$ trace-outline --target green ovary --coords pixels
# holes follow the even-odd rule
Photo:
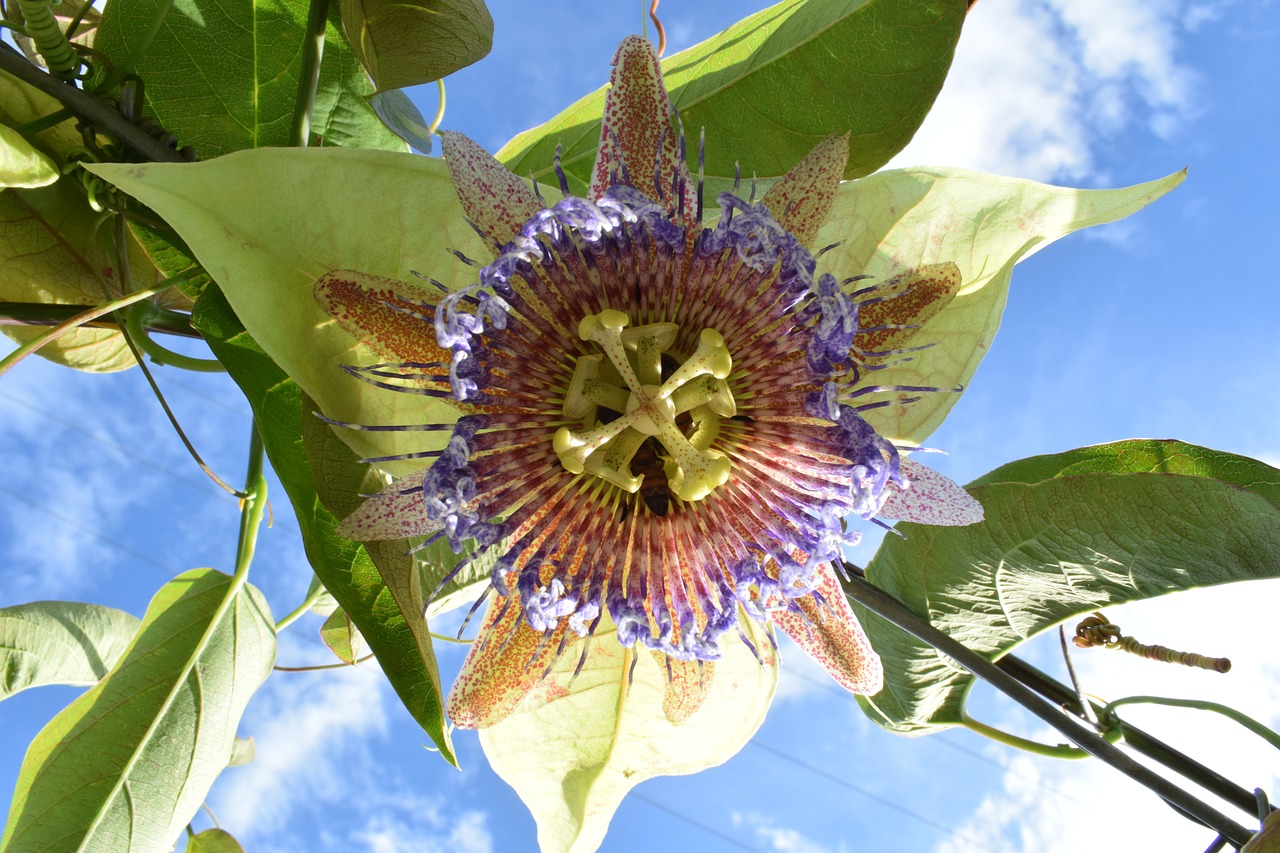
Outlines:
[[[669,322],[629,328],[629,317],[621,311],[607,310],[583,319],[579,327],[580,338],[596,343],[602,353],[579,357],[563,405],[564,416],[582,420],[583,430],[559,429],[554,437],[554,448],[564,468],[571,473],[590,473],[632,494],[639,490],[642,479],[631,474],[631,461],[647,437],[655,437],[668,454],[667,470],[671,492],[683,502],[699,501],[728,480],[731,464],[726,456],[710,446],[719,433],[720,419],[736,414],[736,405],[726,381],[733,361],[721,335],[713,329],[702,330],[695,352],[663,381],[661,361],[676,339],[679,327]],[[601,408],[619,415],[603,424],[597,415]],[[679,424],[681,420],[694,425],[689,437]]]

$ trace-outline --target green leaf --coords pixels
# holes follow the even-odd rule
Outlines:
[[[998,659],[1021,642],[1079,614],[1116,604],[1203,586],[1280,576],[1280,471],[1255,460],[1172,441],[1129,441],[1019,461],[989,474],[970,489],[986,510],[985,522],[960,529],[899,524],[906,538],[888,537],[866,571],[869,579],[958,641],[991,659]],[[860,702],[871,718],[901,734],[928,732],[960,723],[972,676],[936,651],[855,604],[862,624],[885,665],[886,689]]]
[[[881,280],[911,267],[946,261],[958,264],[964,285],[955,299],[917,332],[912,342],[937,344],[876,373],[876,383],[945,389],[967,385],[993,340],[1003,311],[1014,265],[1058,239],[1077,230],[1122,219],[1167,193],[1184,179],[1185,171],[1137,186],[1108,190],[1077,190],[957,169],[930,168],[887,171],[841,185],[830,217],[818,233],[814,246],[838,245],[820,258],[818,273],[830,272],[839,280],[864,273]],[[883,435],[894,440],[918,444],[938,427],[960,395],[945,392],[923,394],[914,404],[868,410],[863,416]]]
[[[120,74],[132,72],[144,79],[147,112],[204,160],[245,148],[292,145],[292,121],[301,70],[301,56],[309,5],[308,0],[286,0],[266,5],[247,0],[111,0],[105,7],[95,46]],[[374,90],[341,34],[333,15],[328,24],[311,126],[332,145],[358,144],[404,151],[403,143],[383,127],[364,99]]]
[[[304,405],[301,390],[261,349],[241,325],[218,289],[209,287],[198,302],[192,320],[247,397],[256,416],[267,455],[286,490],[297,515],[307,556],[317,576],[360,630],[410,714],[424,728],[449,762],[456,763],[445,725],[438,674],[427,638],[425,649],[418,639],[426,630],[420,603],[402,611],[397,599],[413,594],[384,582],[375,563],[383,554],[336,535],[337,518],[318,496],[302,434],[320,422],[313,417],[313,404]],[[345,464],[355,466],[353,454],[334,439],[323,452],[332,452]],[[359,487],[351,489],[349,500],[358,502]]]
[[[326,646],[343,662],[354,665],[364,653],[365,642],[358,628],[346,613],[339,608],[333,611],[323,624],[320,630],[321,637]]]
[[[132,644],[106,677],[63,710],[35,737],[23,761],[1,846],[9,853],[56,850],[168,850],[197,810],[231,754],[235,730],[249,698],[270,673],[275,657],[275,637],[269,609],[261,594],[251,586],[210,568],[186,572],[163,586],[154,597]]]
[[[662,64],[666,84],[687,134],[695,141],[701,128],[706,128],[706,175],[716,187],[732,181],[737,162],[746,176],[781,176],[828,134],[852,131],[851,155],[844,177],[853,178],[874,172],[907,144],[925,117],[946,77],[964,16],[963,0],[788,0],[748,17],[709,40],[665,59]],[[530,174],[553,184],[552,159],[557,143],[563,143],[562,167],[574,178],[588,183],[599,143],[604,88],[576,102],[552,119],[511,139],[496,157],[520,176]],[[609,68],[587,70],[606,80]]]
[[[256,742],[253,736],[247,737],[236,737],[233,743],[231,755],[226,766],[242,766],[251,763],[256,756]]]
[[[544,684],[503,720],[480,731],[480,742],[495,773],[512,786],[535,817],[541,851],[593,851],[601,844],[615,809],[633,786],[658,775],[686,775],[720,764],[738,752],[759,728],[770,705],[777,679],[776,657],[768,639],[751,619],[740,622],[765,661],[764,666],[742,642],[726,641],[721,659],[704,665],[684,664],[683,674],[691,680],[670,682],[665,656],[638,649],[625,649],[616,642],[614,624],[606,616],[589,642],[589,652],[580,672],[574,675],[581,653],[581,641],[571,643],[555,663]],[[701,705],[677,723],[670,719],[685,692],[699,695]],[[699,671],[707,680],[698,685]]]
[[[343,26],[353,49],[381,92],[435,81],[477,61],[488,53],[492,46],[493,21],[482,0],[339,0]]]
[[[430,127],[416,106],[401,89],[394,89],[376,93],[368,99],[370,104],[382,122],[398,136],[421,154],[430,155],[433,149]]]
[[[244,853],[243,848],[233,836],[224,830],[215,828],[203,831],[194,835],[189,839],[186,849],[186,853]]]
[[[0,190],[11,187],[30,188],[45,186],[57,180],[60,174],[56,165],[45,155],[33,146],[14,129],[4,124],[0,124]]]
[[[130,243],[132,281],[123,290],[116,275],[109,227],[96,227],[101,215],[90,208],[78,180],[66,175],[53,184],[35,189],[11,189],[0,191],[0,301],[97,305],[124,292],[156,284],[155,270],[139,247]],[[37,354],[59,364],[91,372],[114,372],[130,367],[135,363],[120,333],[105,329],[77,329],[40,349]],[[0,76],[0,124],[16,126],[59,110],[59,102],[6,76]],[[64,122],[27,140],[59,167],[72,148],[83,144],[72,122]],[[23,345],[45,330],[0,326],[2,333]]]
[[[0,609],[0,700],[9,697],[27,688],[50,684],[91,685],[99,681],[116,662],[129,644],[140,623],[137,618],[123,611],[98,605],[56,601],[42,601]]]
[[[473,258],[484,258],[490,252],[466,223],[444,163],[437,159],[381,152],[323,149],[258,149],[196,164],[96,165],[92,169],[153,209],[180,233],[204,268],[214,277],[252,337],[330,418],[357,423],[451,423],[459,416],[453,406],[435,399],[383,391],[354,380],[341,369],[343,364],[375,363],[374,355],[333,322],[312,296],[314,281],[329,270],[347,268],[412,282],[416,273],[452,286],[474,280],[475,272],[446,251],[453,248]],[[361,457],[392,455],[443,446],[447,432],[423,437],[422,433],[349,431],[343,437]]]

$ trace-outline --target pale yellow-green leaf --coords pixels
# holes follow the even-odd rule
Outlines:
[[[33,188],[49,185],[59,178],[59,169],[48,157],[34,147],[13,128],[0,123],[0,189],[13,187],[22,188]]]
[[[1076,190],[957,169],[921,168],[887,171],[841,185],[831,214],[815,241],[815,248],[840,243],[819,260],[818,272],[832,272],[838,279],[865,273],[881,279],[906,268],[951,260],[961,268],[963,287],[951,304],[920,329],[911,344],[937,342],[932,348],[913,354],[912,360],[876,373],[876,383],[947,388],[968,383],[996,333],[1003,310],[1014,264],[1073,231],[1118,220],[1136,212],[1181,183],[1185,171],[1148,183],[1114,190]],[[905,442],[921,442],[940,424],[960,395],[944,392],[923,394],[917,403],[869,410],[863,415],[882,435]]]
[[[256,758],[256,742],[253,736],[248,737],[236,737],[232,745],[231,756],[227,763],[228,767],[248,765]]]
[[[331,149],[257,149],[194,164],[97,165],[92,170],[149,206],[175,228],[220,287],[250,334],[331,418],[365,424],[452,422],[458,415],[451,405],[429,398],[378,390],[347,375],[340,365],[375,361],[370,352],[329,318],[312,296],[313,282],[330,269],[347,268],[416,283],[415,272],[453,286],[474,280],[476,270],[459,262],[448,250],[454,248],[473,258],[485,258],[489,252],[465,221],[443,160],[375,151]],[[357,453],[370,456],[425,449],[433,436],[442,444],[449,434],[343,432],[343,437]]]
[[[597,629],[586,664],[575,679],[570,678],[580,656],[574,643],[557,662],[551,676],[562,695],[526,711],[520,707],[503,721],[480,732],[480,741],[494,771],[514,788],[534,816],[538,827],[538,841],[542,852],[595,850],[604,837],[613,813],[631,787],[654,776],[691,774],[727,761],[752,737],[765,717],[777,682],[776,659],[770,643],[749,619],[742,624],[765,661],[765,666],[734,636],[722,640],[723,657],[715,663],[710,689],[702,706],[680,726],[670,723],[662,708],[668,673],[648,650],[626,650],[616,642],[614,625],[606,618]]]
[[[140,623],[137,618],[123,611],[94,604],[62,601],[40,601],[0,609],[0,699],[5,699],[27,688],[50,684],[91,685],[99,681],[117,661],[128,646]]]
[[[364,655],[366,643],[358,628],[351,620],[346,613],[339,608],[333,611],[323,624],[320,630],[321,637],[325,644],[343,663],[354,664]]]
[[[243,848],[233,836],[222,829],[215,828],[203,831],[190,837],[186,849],[186,853],[244,853]]]

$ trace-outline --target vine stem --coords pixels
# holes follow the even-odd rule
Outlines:
[[[143,303],[133,305],[126,314],[126,324],[130,334],[140,349],[158,365],[169,365],[183,369],[198,372],[225,372],[225,367],[216,359],[194,357],[175,352],[153,340],[147,332],[147,326],[157,311],[153,306]]]
[[[267,482],[264,475],[264,447],[256,420],[252,423],[245,485],[241,502],[241,522],[237,547],[235,567],[235,577],[246,576],[254,555],[258,533],[267,503]]]
[[[310,135],[310,125],[319,78],[330,0],[311,0],[306,32],[303,43],[302,64],[293,118],[293,144],[298,147],[307,147]]]
[[[1076,747],[1063,744],[1051,745],[1038,742],[995,728],[970,717],[967,713],[962,711],[962,725],[975,733],[1002,744],[1033,754],[1056,759],[1077,759],[1090,757],[1090,753]],[[1117,731],[1114,736],[1118,740],[1120,735]]]
[[[1265,740],[1275,748],[1280,749],[1280,734],[1252,718],[1228,706],[1219,703],[1203,700],[1190,700],[1140,695],[1123,698],[1109,703],[1103,708],[1102,715],[1104,719],[1115,719],[1122,728],[1125,724],[1114,715],[1115,709],[1124,705],[1137,704],[1154,704],[1174,707],[1191,708],[1220,714],[1234,721]]]
[[[156,162],[186,162],[182,156],[159,141],[89,94],[42,71],[8,45],[0,44],[0,70],[52,97],[90,124],[102,128],[140,156]]]
[[[307,612],[311,607],[326,591],[323,585],[318,584],[297,608],[279,620],[276,624],[275,630],[278,633],[291,624]]]
[[[56,326],[69,321],[76,322],[80,325],[114,330],[120,328],[114,318],[97,317],[82,321],[79,315],[85,315],[98,310],[99,306],[92,305],[57,303],[0,302],[0,326]],[[144,321],[147,330],[193,339],[201,339],[202,335],[190,326],[190,314],[159,308]],[[190,276],[195,271],[187,271],[167,280],[157,288]]]
[[[349,663],[343,662],[331,664],[296,667],[273,666],[273,669],[277,671],[294,672],[306,672],[345,668],[359,665],[372,659],[376,656],[372,653]]]
[[[848,597],[951,658],[977,677],[981,678],[1050,725],[1082,749],[1155,793],[1178,810],[1227,837],[1235,846],[1243,846],[1253,836],[1252,832],[1135,760],[1041,698],[1028,688],[983,657],[934,627],[895,598],[867,581],[856,568],[846,564],[850,580],[842,584]]]
[[[95,306],[60,323],[48,331],[16,349],[0,360],[0,376],[2,376],[22,359],[70,331],[104,315],[129,306],[158,294],[171,287],[176,283],[176,279],[171,279],[154,287],[136,291],[116,300],[100,306]]]

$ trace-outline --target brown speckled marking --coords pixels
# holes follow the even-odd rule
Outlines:
[[[710,691],[715,671],[715,663],[710,661],[701,663],[675,659],[658,652],[650,652],[658,666],[665,669],[669,665],[670,677],[665,686],[663,700],[663,714],[672,725],[681,725],[700,708]]]
[[[797,602],[805,616],[788,611],[774,612],[773,621],[816,661],[824,667],[840,685],[856,694],[869,695],[879,692],[883,685],[883,671],[881,662],[861,628],[841,588],[833,567],[823,563],[814,574],[818,581],[817,589],[835,613],[820,611],[812,596],[806,596]]]
[[[628,36],[620,45],[613,60],[614,67],[604,109],[601,140],[590,189],[592,199],[598,199],[611,184],[611,174],[625,164],[634,186],[646,195],[657,200],[659,195],[653,180],[656,162],[661,192],[674,221],[691,223],[695,214],[696,196],[687,165],[678,155],[678,126],[663,81],[657,57],[649,41],[639,36]],[[674,178],[683,186],[683,217],[677,215],[680,204],[671,191]]]
[[[983,521],[984,507],[958,484],[934,470],[904,457],[901,461],[903,473],[909,482],[909,488],[904,491],[891,482],[886,487],[887,498],[879,515],[905,521],[942,526],[965,526]]]
[[[765,194],[761,201],[780,224],[798,238],[803,245],[811,246],[819,230],[829,215],[849,154],[849,133],[840,136],[830,135],[824,139]]]
[[[872,293],[871,297],[888,297],[859,305],[858,326],[868,328],[886,325],[906,325],[921,326],[948,306],[962,285],[960,271],[955,263],[949,261],[925,266],[906,271],[884,283]],[[855,351],[866,353],[883,352],[907,346],[920,329],[908,328],[859,333],[854,340]],[[853,282],[855,290],[860,282]]]
[[[437,303],[444,293],[415,288],[405,282],[349,270],[335,270],[324,275],[315,284],[315,297],[322,307],[350,333],[389,361],[428,363],[449,363],[450,353],[438,346],[430,324],[434,309],[416,303]],[[411,302],[401,294],[414,290]],[[391,306],[401,307],[404,311],[393,310]],[[420,315],[415,317],[405,311]]]
[[[521,179],[502,165],[474,141],[455,131],[445,131],[442,135],[442,150],[454,186],[467,217],[493,240],[495,257],[498,253],[498,247],[510,241],[527,221],[542,209],[543,205]]]
[[[492,591],[483,623],[447,699],[447,711],[451,720],[460,728],[481,728],[494,725],[513,711],[537,686],[547,694],[541,698],[545,702],[566,691],[553,680],[543,678],[568,627],[566,619],[547,637],[531,629],[525,620],[518,596],[505,599]],[[564,653],[575,658],[580,652],[582,640],[572,639]]]

